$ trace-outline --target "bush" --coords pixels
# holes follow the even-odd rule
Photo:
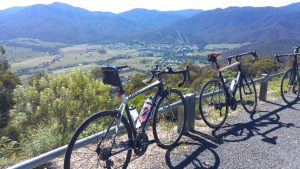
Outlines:
[[[115,106],[115,102],[111,97],[109,93],[110,87],[103,84],[100,80],[94,79],[92,74],[90,72],[86,73],[79,70],[65,74],[50,74],[46,73],[42,76],[31,81],[31,85],[27,87],[17,86],[14,92],[14,100],[16,103],[14,107],[11,111],[11,124],[9,127],[13,128],[17,132],[18,138],[26,154],[35,155],[42,153],[67,143],[73,133],[78,126],[84,119],[97,111],[107,109],[111,109]]]

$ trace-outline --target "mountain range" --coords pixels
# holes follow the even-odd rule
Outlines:
[[[85,43],[131,41],[139,41],[155,43],[208,43],[231,42],[261,42],[267,39],[300,39],[300,3],[296,3],[281,7],[231,7],[224,9],[217,9],[205,11],[199,10],[163,11],[140,9],[135,9],[125,12],[117,14],[106,12],[94,12],[57,2],[49,5],[43,5],[39,4],[25,7],[15,7],[3,10],[0,10],[0,40],[10,39],[20,37],[40,39],[42,40],[76,44]]]

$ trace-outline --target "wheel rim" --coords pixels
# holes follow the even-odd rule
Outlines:
[[[224,90],[221,84],[217,81],[211,81],[210,83],[206,83],[208,84],[203,88],[201,92],[200,109],[202,117],[205,123],[211,127],[218,127],[224,123],[226,116],[228,105],[227,107],[226,100],[226,95]]]
[[[181,120],[181,118],[185,118],[185,104],[181,104],[177,106],[171,106],[184,101],[182,97],[177,93],[171,90],[166,97],[163,98],[160,102],[158,108],[158,113],[156,113],[156,121],[155,128],[157,135],[157,140],[158,138],[160,144],[164,146],[171,146],[175,144],[179,139],[182,133],[182,131],[184,126],[184,122],[182,122],[186,120]]]
[[[298,94],[299,86],[297,76],[295,72],[291,70],[290,70],[283,76],[282,80],[281,89],[281,93],[283,98],[286,103],[291,103],[295,102],[298,97],[299,93]]]
[[[70,168],[121,168],[126,165],[129,151],[128,148],[129,145],[127,140],[129,139],[128,134],[126,134],[126,129],[123,129],[121,133],[120,130],[116,135],[115,133],[116,129],[119,119],[113,116],[105,116],[105,118],[102,117],[92,121],[83,128],[77,138],[77,141],[81,139],[89,139],[93,143],[81,147],[77,149],[73,149],[70,159]],[[112,130],[109,130],[108,134],[105,134],[110,125]],[[125,126],[122,122],[120,126]],[[112,141],[112,138],[115,138],[115,141]],[[104,132],[98,132],[102,130]],[[94,136],[92,140],[91,136]]]
[[[249,77],[251,76],[248,76],[244,78],[240,88],[240,94],[242,104],[245,110],[249,113],[254,113],[256,108],[257,102],[257,98],[255,86],[252,80],[253,79]]]

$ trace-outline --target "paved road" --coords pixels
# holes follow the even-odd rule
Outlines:
[[[246,169],[257,169],[261,168],[274,169],[300,169],[300,102],[292,106],[285,106],[280,97],[274,101],[266,102],[259,102],[259,112],[252,117],[244,111],[238,112],[234,117],[230,117],[222,128],[216,131],[210,130],[204,132],[203,128],[192,132],[182,139],[180,145],[170,151],[163,150],[159,148],[154,144],[149,147],[145,155],[132,160],[129,165],[129,168],[151,168],[155,169],[160,168],[205,168]]]
[[[138,157],[132,156],[131,161],[128,168],[143,168],[147,169],[170,168],[209,168],[242,169],[300,169],[300,101],[296,104],[292,106],[286,106],[279,97],[277,100],[268,102],[259,102],[258,108],[260,111],[250,118],[250,115],[243,111],[238,112],[238,114],[228,118],[227,123],[220,129],[216,131],[206,130],[202,128],[197,131],[191,132],[181,139],[181,144],[172,150],[168,151],[159,148],[154,144],[150,145],[145,155]],[[55,161],[53,168],[62,168],[62,159]]]
[[[271,169],[291,169],[300,169],[300,102],[292,106],[286,106],[279,97],[277,100],[266,102],[260,102],[259,105],[260,112],[251,117],[245,112],[239,112],[235,118],[231,118],[222,128],[216,131],[211,131],[206,134],[200,131],[195,131],[188,135],[191,140],[176,149],[181,149],[176,153],[172,153],[176,148],[174,150],[166,152],[165,158],[166,164],[164,167],[173,168],[226,168],[231,169],[235,168],[252,169],[264,168]],[[187,147],[185,149],[181,147]]]

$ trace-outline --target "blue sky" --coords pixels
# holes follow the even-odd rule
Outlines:
[[[60,2],[87,9],[93,11],[107,11],[117,13],[129,10],[135,8],[141,8],[161,10],[163,11],[170,10],[193,9],[202,9],[206,10],[218,8],[225,8],[231,6],[240,6],[238,7],[247,6],[253,6],[257,7],[266,6],[272,6],[276,7],[280,6],[284,6],[292,3],[299,2],[299,0],[239,0],[0,0],[0,9],[4,9],[15,6],[27,6],[35,4],[49,4],[55,2]]]

